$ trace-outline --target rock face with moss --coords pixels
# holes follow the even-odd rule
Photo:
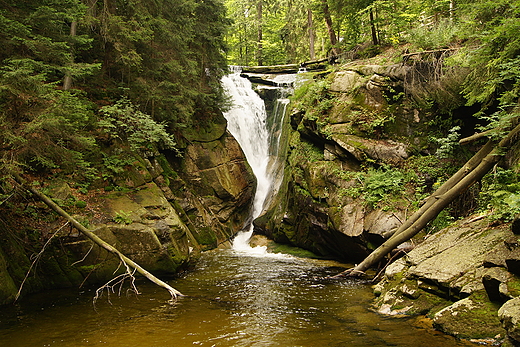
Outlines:
[[[255,185],[254,177],[237,142],[226,130],[226,121],[221,117],[214,122],[205,124],[205,128],[185,134],[187,141],[181,157],[165,152],[148,153],[146,157],[133,152],[124,153],[125,147],[106,148],[106,153],[119,153],[118,158],[125,157],[124,162],[112,160],[113,174],[92,184],[97,187],[86,189],[76,182],[69,182],[63,178],[52,178],[43,182],[34,182],[44,192],[82,223],[92,229],[96,234],[155,275],[172,275],[202,251],[214,248],[230,239],[246,222],[249,216]],[[95,284],[112,279],[120,261],[86,239],[76,231],[67,226],[41,203],[29,197],[25,207],[7,209],[3,211],[12,215],[1,226],[4,239],[0,248],[0,305],[12,301],[31,263],[30,256],[39,252],[45,241],[50,240],[38,264],[25,282],[22,294],[57,287],[77,286],[85,282]],[[25,221],[26,226],[16,225]],[[122,166],[116,168],[114,162]]]
[[[467,219],[458,222],[447,228],[429,237],[409,253],[386,268],[383,280],[375,286],[376,299],[375,306],[380,313],[389,314],[424,314],[432,318],[434,326],[441,331],[457,337],[491,344],[502,341],[507,335],[519,342],[517,314],[520,280],[516,266],[518,259],[518,237],[506,225],[494,226],[486,219],[473,220]]]
[[[255,222],[259,230],[278,241],[291,243],[323,255],[327,255],[348,261],[357,261],[363,258],[406,218],[407,211],[415,209],[414,196],[419,193],[418,185],[426,192],[442,174],[438,171],[441,166],[436,158],[413,157],[413,154],[432,152],[424,133],[439,115],[420,107],[404,92],[410,68],[406,63],[388,66],[372,65],[351,65],[343,67],[337,72],[314,74],[296,90],[293,99],[290,123],[287,127],[288,145],[287,170],[279,199],[267,213]]]

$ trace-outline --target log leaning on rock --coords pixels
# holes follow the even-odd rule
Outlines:
[[[364,275],[365,271],[381,260],[395,248],[404,242],[410,239],[420,231],[459,195],[484,176],[504,155],[506,151],[516,140],[520,133],[520,123],[512,130],[497,144],[490,139],[481,150],[477,153],[454,175],[440,187],[429,197],[421,208],[415,213],[387,240],[377,248],[360,263],[353,268],[348,269],[333,277],[355,277]]]
[[[155,284],[167,290],[170,294],[172,300],[177,298],[179,296],[184,296],[182,293],[156,277],[129,258],[124,255],[117,249],[86,228],[74,218],[65,211],[50,198],[35,188],[27,184],[25,180],[18,174],[13,174],[16,181],[32,193],[53,210],[68,221],[79,231],[85,236],[102,248],[115,255],[128,266],[142,275]]]

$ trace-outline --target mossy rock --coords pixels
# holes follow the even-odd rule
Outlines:
[[[498,315],[499,305],[488,301],[485,291],[481,291],[472,294],[470,297],[462,299],[441,310],[434,315],[434,327],[439,330],[459,338],[470,339],[488,339],[493,338],[498,335],[504,334],[504,331],[499,320]]]
[[[65,200],[71,197],[72,190],[69,185],[69,184],[64,181],[60,180],[54,180],[49,184],[48,191],[47,195],[54,199]]]
[[[0,247],[0,305],[3,305],[12,302],[12,301],[18,290],[11,276],[8,271],[8,265],[5,259],[2,249]]]
[[[216,248],[217,244],[217,238],[215,232],[208,226],[209,227],[204,227],[198,228],[196,234],[195,232],[194,236],[198,243],[206,249]]]
[[[221,116],[213,118],[211,122],[200,122],[192,127],[187,128],[183,129],[183,134],[186,139],[190,142],[196,141],[199,142],[210,142],[218,139],[224,135],[226,131],[227,127],[227,122],[223,116]]]

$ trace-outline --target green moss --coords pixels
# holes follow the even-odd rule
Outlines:
[[[435,313],[448,306],[452,304],[452,302],[436,295],[426,292],[421,290],[420,295],[417,300],[414,301],[414,312],[418,314],[426,314],[428,317],[432,318]]]
[[[87,274],[95,270],[102,265],[99,262],[98,264],[94,264],[88,265],[78,266],[77,270],[78,269],[81,273]]]
[[[492,338],[497,335],[503,333],[503,330],[498,317],[498,310],[501,305],[490,302],[485,291],[481,290],[472,294],[467,300],[470,306],[464,305],[459,305],[458,307],[444,311],[441,315],[436,317],[434,323],[435,327],[444,332],[460,338]]]
[[[172,168],[166,157],[162,154],[155,158],[156,159],[163,170],[162,176],[166,179],[176,179],[178,178],[178,174]]]
[[[79,200],[75,202],[75,206],[78,208],[84,208],[88,205],[87,204],[85,201]]]
[[[300,248],[284,244],[282,244],[272,243],[268,248],[269,251],[273,253],[282,253],[292,255],[297,257],[306,258],[321,259],[322,257],[313,253],[313,252]]]
[[[199,244],[203,246],[207,246],[216,247],[217,243],[217,239],[216,235],[210,227],[200,227],[202,228],[198,228],[196,233],[194,236]]]
[[[508,291],[513,297],[517,297],[520,296],[520,279],[516,276],[515,276],[506,282]]]

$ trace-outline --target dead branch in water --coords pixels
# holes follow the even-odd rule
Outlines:
[[[108,295],[108,300],[110,303],[110,293],[116,293],[116,287],[118,287],[117,293],[120,297],[125,281],[128,279],[130,283],[129,291],[139,295],[140,293],[135,283],[135,276],[136,269],[131,270],[131,269],[122,258],[118,268],[114,271],[114,275],[116,273],[121,265],[125,265],[125,272],[113,278],[96,290],[96,293],[93,299],[93,303],[95,304],[105,290],[107,291]]]
[[[53,233],[49,239],[47,240],[38,254],[34,255],[33,260],[22,282],[19,287],[19,289],[16,295],[15,294],[14,302],[16,302],[20,296],[24,285],[32,269],[35,265],[40,259],[46,248],[55,235],[66,226],[70,223],[68,222],[67,222]]]

